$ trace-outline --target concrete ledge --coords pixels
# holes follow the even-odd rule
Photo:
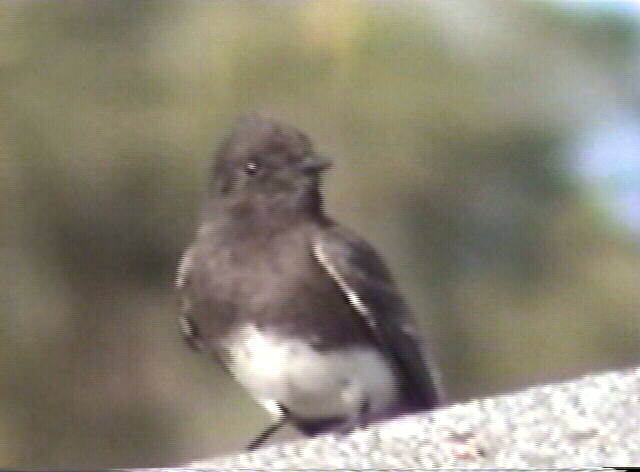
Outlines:
[[[524,391],[453,405],[437,411],[402,417],[342,436],[328,435],[316,438],[274,445],[253,452],[215,458],[188,464],[191,469],[349,469],[354,470],[455,468],[537,468],[542,469],[640,466],[640,367],[632,370],[591,375],[572,381],[535,387]]]

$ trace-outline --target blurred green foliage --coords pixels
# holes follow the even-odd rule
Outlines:
[[[326,183],[328,209],[335,217],[369,238],[382,251],[429,333],[452,401],[637,362],[640,259],[636,246],[593,206],[570,169],[566,145],[595,118],[627,102],[632,92],[629,59],[637,53],[638,23],[611,12],[562,11],[551,3],[471,0],[430,2],[265,2],[82,1],[0,2],[0,184],[6,196],[0,205],[0,223],[7,237],[2,252],[0,323],[0,467],[60,467],[161,466],[241,447],[268,419],[211,361],[188,352],[177,336],[172,278],[178,257],[195,230],[209,155],[236,117],[248,111],[264,110],[309,132],[321,152],[334,156],[337,162]]]

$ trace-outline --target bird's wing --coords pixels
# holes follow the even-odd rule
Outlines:
[[[435,366],[427,366],[425,357],[413,319],[412,313],[395,285],[389,272],[381,258],[368,243],[353,233],[337,225],[319,231],[315,236],[312,244],[314,257],[335,282],[357,314],[363,318],[383,351],[395,360],[398,369],[406,383],[405,390],[410,401],[416,408],[423,409],[434,408],[442,402],[442,394],[435,378]]]
[[[221,353],[213,347],[206,322],[212,315],[209,304],[202,302],[202,298],[199,294],[203,288],[198,289],[198,270],[196,262],[199,258],[196,254],[198,247],[197,242],[186,248],[179,262],[176,274],[175,284],[180,305],[181,315],[178,319],[179,328],[182,336],[185,341],[193,350],[211,355],[223,370],[229,372],[227,364]],[[200,279],[203,273],[200,269]]]
[[[192,316],[193,306],[191,293],[192,273],[194,263],[193,259],[195,248],[192,246],[186,249],[180,260],[177,271],[175,283],[178,294],[180,305],[180,309],[182,313],[178,320],[179,325],[182,336],[189,346],[198,351],[203,350],[203,342],[200,335],[199,328]]]

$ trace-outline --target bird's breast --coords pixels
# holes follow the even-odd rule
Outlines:
[[[396,379],[390,365],[377,349],[362,344],[320,351],[314,348],[312,343],[303,339],[282,337],[275,333],[259,329],[255,325],[247,324],[234,331],[224,343],[230,370],[238,382],[244,386],[257,400],[266,405],[272,405],[274,401],[281,404],[297,417],[304,418],[355,417],[365,402],[372,413],[389,408],[397,399]]]

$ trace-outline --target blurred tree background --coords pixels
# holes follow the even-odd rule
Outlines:
[[[634,365],[640,357],[640,188],[639,11],[632,2],[584,3],[473,0],[368,2],[202,2],[102,1],[0,2],[0,166],[2,246],[2,303],[0,307],[0,467],[63,467],[160,466],[238,449],[268,421],[265,413],[208,359],[190,352],[178,338],[172,281],[178,257],[195,232],[210,153],[238,116],[252,110],[266,111],[309,132],[320,151],[337,161],[326,182],[327,208],[335,217],[369,238],[386,258],[430,337],[452,402],[600,370]]]

